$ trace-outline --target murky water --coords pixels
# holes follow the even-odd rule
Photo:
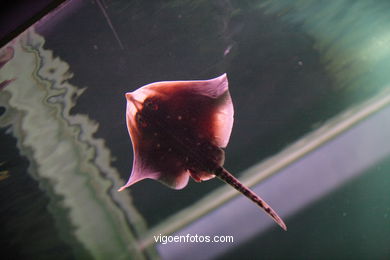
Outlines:
[[[390,5],[385,1],[342,1],[327,3],[304,1],[289,4],[282,1],[231,1],[227,0],[205,1],[79,1],[73,0],[53,12],[0,50],[0,119],[2,152],[0,156],[0,199],[1,237],[7,251],[17,258],[142,258],[159,258],[153,244],[144,249],[137,244],[150,229],[223,185],[217,179],[199,184],[192,182],[183,190],[175,191],[150,180],[135,185],[125,192],[117,193],[117,189],[125,183],[131,171],[132,150],[125,123],[125,93],[153,81],[208,79],[227,72],[235,111],[235,119],[232,135],[226,151],[226,167],[236,175],[255,164],[281,151],[289,145],[325,124],[327,120],[375,95],[387,87],[390,80],[388,71],[390,55],[388,32],[389,14],[385,11]],[[224,256],[248,255],[272,258],[305,258],[335,256],[339,250],[345,258],[360,256],[345,248],[362,244],[360,253],[381,258],[390,257],[387,247],[390,209],[385,195],[390,183],[386,178],[388,163],[385,159],[354,180],[287,221],[291,226],[285,235],[273,230],[246,243],[240,243]],[[373,244],[374,237],[383,242]],[[374,221],[378,226],[369,228]]]

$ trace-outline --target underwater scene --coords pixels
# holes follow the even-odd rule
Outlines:
[[[108,0],[67,0],[0,49],[0,218],[2,254],[9,259],[359,259],[390,259],[390,88],[390,2],[386,0],[294,1],[270,0],[172,0],[168,1]],[[204,140],[205,148],[197,148]],[[177,120],[170,124],[171,115]]]

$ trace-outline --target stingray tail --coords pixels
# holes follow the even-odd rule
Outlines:
[[[230,173],[225,169],[223,167],[219,167],[214,173],[215,175],[225,182],[233,187],[238,191],[248,198],[254,202],[268,214],[278,225],[286,231],[287,231],[287,228],[284,222],[272,208],[262,199],[250,189],[245,186],[237,179]]]

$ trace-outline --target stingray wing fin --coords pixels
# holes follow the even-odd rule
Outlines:
[[[194,84],[191,88],[197,93],[214,98],[216,101],[216,108],[213,112],[212,119],[210,122],[210,128],[212,132],[213,142],[216,145],[223,148],[226,147],[229,141],[232,129],[234,118],[234,111],[231,97],[229,92],[228,85],[228,81],[226,73],[216,78],[204,81],[200,81],[201,84]]]
[[[139,145],[140,135],[139,131],[136,126],[135,117],[137,111],[132,102],[131,103],[128,99],[127,103],[126,116],[126,121],[129,134],[131,139],[133,150],[133,165],[131,174],[129,179],[125,185],[121,187],[118,191],[121,191],[126,188],[142,180],[147,178],[154,179],[158,179],[160,175],[159,173],[150,168],[143,162],[142,157],[139,153]],[[129,99],[129,94],[130,93],[126,94],[126,98]]]
[[[189,172],[177,166],[173,158],[168,158],[167,167],[166,169],[156,170],[151,167],[151,165],[144,161],[147,157],[146,152],[140,148],[146,144],[142,144],[143,140],[140,135],[141,134],[136,126],[135,120],[137,111],[130,99],[134,100],[135,99],[140,98],[136,93],[128,94],[125,95],[128,99],[126,114],[126,119],[128,131],[131,139],[134,154],[132,171],[129,179],[125,185],[121,187],[118,191],[121,191],[130,186],[144,179],[152,179],[157,180],[169,187],[175,189],[182,189],[187,185],[189,178]]]

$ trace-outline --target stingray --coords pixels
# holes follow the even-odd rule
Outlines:
[[[187,185],[190,176],[197,182],[205,181],[217,177],[230,185],[259,206],[278,224],[285,230],[287,230],[285,223],[270,206],[250,189],[244,185],[223,167],[225,156],[222,148],[226,147],[229,141],[232,129],[234,112],[231,98],[228,88],[228,82],[226,73],[216,78],[208,80],[188,81],[167,81],[151,83],[131,92],[124,94],[127,100],[126,121],[134,152],[132,172],[128,181],[119,191],[124,189],[146,178],[155,179],[174,189],[182,189]]]

